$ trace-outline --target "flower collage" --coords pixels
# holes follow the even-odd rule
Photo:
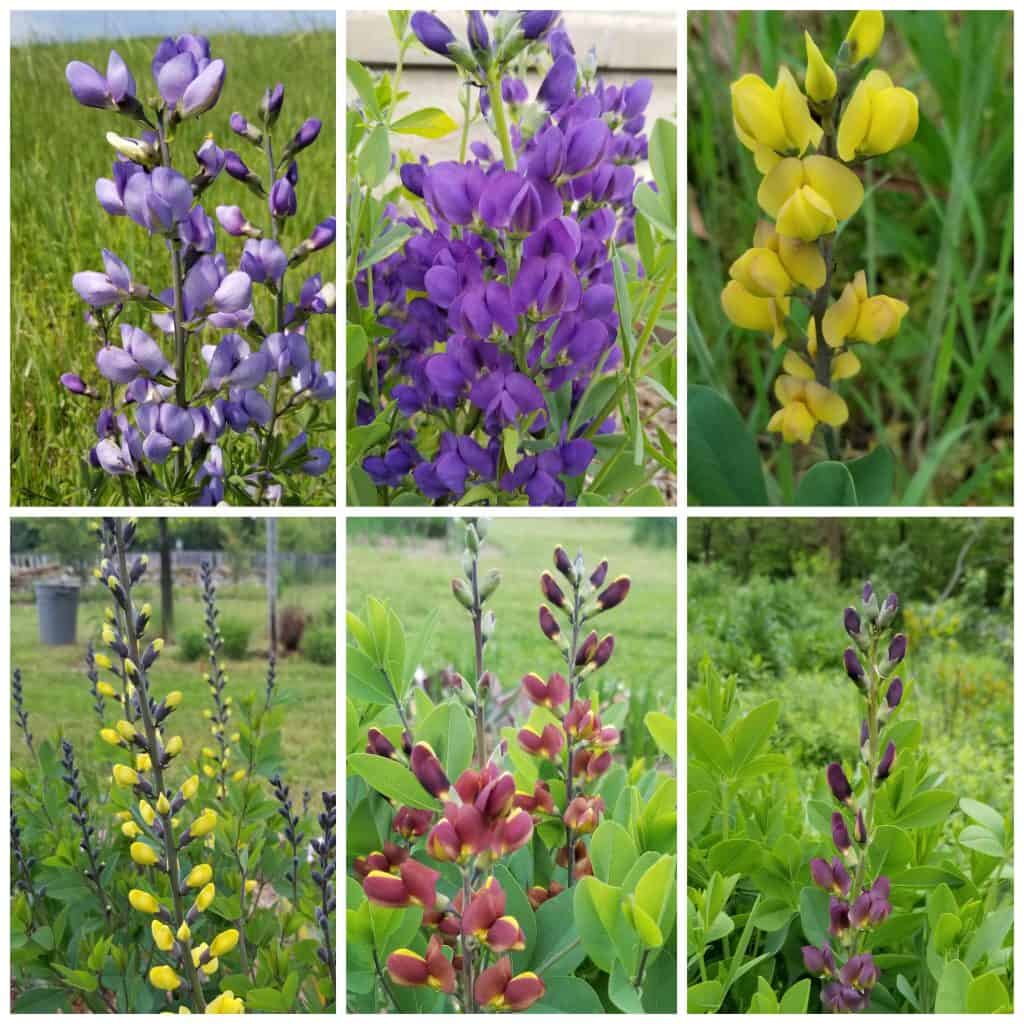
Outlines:
[[[5,520],[9,874],[9,1013],[416,1015],[1014,1013],[1014,11],[681,9],[659,2],[643,7],[465,10],[346,6],[8,11],[7,402]]]

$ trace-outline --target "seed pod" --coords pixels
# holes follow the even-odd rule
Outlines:
[[[453,578],[451,582],[451,588],[454,596],[461,605],[468,610],[472,611],[473,607],[473,596],[467,583],[464,579],[458,578]]]
[[[482,603],[492,596],[498,588],[502,580],[501,572],[496,569],[492,569],[487,574],[483,581],[479,585],[479,596]]]

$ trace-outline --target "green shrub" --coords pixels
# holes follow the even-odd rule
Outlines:
[[[248,652],[251,629],[249,625],[238,620],[222,619],[220,623],[220,629],[223,639],[223,650],[226,657],[233,660],[241,660],[245,658]]]
[[[315,628],[307,631],[305,635],[302,650],[308,659],[319,665],[334,665],[336,661],[336,631],[332,628]]]
[[[205,655],[207,648],[205,637],[201,629],[195,628],[184,629],[177,632],[177,656],[183,661],[189,662],[198,660]]]

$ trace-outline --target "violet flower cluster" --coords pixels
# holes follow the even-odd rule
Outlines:
[[[884,644],[899,608],[898,596],[892,592],[880,603],[870,581],[862,589],[861,614],[850,606],[844,613],[844,627],[855,644],[844,651],[844,667],[866,704],[859,740],[862,768],[854,786],[839,762],[829,764],[826,773],[829,788],[841,808],[832,814],[832,839],[838,855],[829,862],[819,857],[810,861],[810,873],[815,884],[830,894],[830,942],[821,947],[803,947],[804,964],[809,972],[827,979],[821,994],[823,1004],[830,1012],[857,1012],[867,1008],[880,972],[866,948],[870,930],[884,922],[891,912],[889,878],[882,874],[871,880],[868,859],[874,835],[874,810],[877,790],[892,773],[896,756],[894,741],[883,743],[882,730],[902,701],[903,685],[900,677],[889,678],[906,655],[907,637],[899,632]]]
[[[335,313],[335,287],[317,273],[294,285],[290,299],[285,277],[335,241],[336,218],[327,217],[287,251],[284,237],[297,211],[298,155],[317,140],[322,122],[310,117],[281,145],[275,130],[285,101],[281,83],[265,92],[255,124],[236,112],[230,118],[231,131],[254,150],[262,172],[250,169],[239,152],[221,148],[210,135],[194,154],[197,166],[189,177],[173,165],[171,147],[179,124],[209,112],[219,100],[226,73],[224,61],[213,57],[208,39],[188,34],[158,44],[151,65],[157,96],[149,113],[137,95],[135,78],[121,57],[112,50],[105,74],[79,60],[69,63],[65,73],[73,95],[81,105],[120,114],[141,126],[138,138],[106,133],[115,155],[111,176],[96,181],[96,199],[112,217],[126,217],[167,247],[170,282],[165,289],[137,280],[128,264],[112,251],[102,249],[102,269],[75,273],[72,286],[89,308],[86,319],[101,343],[94,362],[104,385],[94,387],[76,372],[60,378],[69,392],[101,402],[89,464],[119,479],[127,501],[131,479],[139,483],[137,498],[157,489],[165,501],[275,503],[284,498],[286,476],[298,472],[317,477],[327,470],[332,456],[309,437],[319,420],[317,404],[335,397],[335,375],[312,356],[306,330],[313,317]],[[253,223],[237,205],[217,205],[213,219],[199,200],[222,174],[242,182],[265,207]],[[218,246],[218,226],[226,235],[246,239],[237,267]],[[264,322],[257,315],[258,289],[264,289],[273,315]],[[128,309],[148,314],[149,324],[128,323]]]
[[[419,213],[406,217],[391,205],[384,216],[413,230],[404,247],[355,278],[358,303],[372,307],[388,334],[370,354],[377,364],[356,406],[356,421],[363,426],[384,415],[398,424],[378,451],[363,459],[362,466],[377,487],[419,493],[432,502],[454,503],[478,484],[477,500],[572,505],[596,452],[593,436],[614,430],[614,418],[587,418],[583,401],[595,382],[623,365],[611,247],[634,242],[635,165],[648,157],[643,118],[653,87],[646,78],[620,88],[596,78],[593,54],[578,59],[556,11],[506,12],[490,22],[481,12],[469,12],[468,44],[459,41],[444,22],[422,10],[412,16],[411,27],[425,47],[452,60],[499,141],[501,152],[474,141],[469,158],[432,163],[423,158],[400,168],[401,181]],[[535,97],[511,69],[515,60],[549,66]]]

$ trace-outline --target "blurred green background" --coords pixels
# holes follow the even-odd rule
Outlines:
[[[335,568],[291,568],[284,557],[279,570],[278,617],[290,608],[308,616],[299,650],[291,655],[279,650],[276,678],[279,703],[287,709],[282,727],[282,752],[289,782],[314,793],[335,788]],[[38,640],[38,616],[30,579],[11,590],[11,667],[20,668],[30,729],[39,742],[59,734],[84,751],[104,749],[85,671],[85,651],[90,638],[101,651],[100,627],[111,594],[90,576],[80,592],[77,644],[45,647]],[[265,550],[265,519],[169,519],[172,549],[180,541],[184,549],[220,552],[231,572],[217,582],[218,620],[226,640],[227,694],[237,703],[251,691],[262,699],[267,671],[267,594],[264,578],[251,568],[251,558]],[[151,672],[152,685],[161,694],[180,689],[185,699],[175,715],[175,731],[183,736],[189,761],[196,759],[210,729],[202,711],[213,706],[203,674],[209,668],[202,635],[204,609],[200,581],[185,582],[178,576],[174,592],[174,635]],[[11,545],[14,553],[44,552],[56,555],[62,565],[93,564],[98,545],[86,519],[49,519],[13,520]],[[279,520],[279,552],[334,553],[335,519]],[[152,560],[136,592],[140,601],[152,603],[154,617],[148,636],[166,636],[161,617],[159,561]],[[134,550],[155,551],[156,519],[142,519]],[[30,756],[12,718],[11,753],[13,765],[23,765]],[[107,725],[117,720],[116,706],[107,700]]]
[[[833,760],[854,763],[863,702],[843,670],[842,655],[849,642],[841,621],[845,606],[859,608],[861,584],[869,578],[882,596],[896,590],[902,606],[894,627],[908,635],[909,653],[899,673],[907,689],[898,716],[922,723],[920,746],[956,791],[1009,813],[1013,794],[1013,528],[1011,519],[690,519],[688,526],[688,693],[693,701],[706,664],[736,680],[739,700],[744,711],[775,697],[783,706],[771,748],[788,755],[794,764],[799,792],[811,792],[821,783],[823,765]]]
[[[155,37],[17,46],[11,49],[11,418],[11,501],[19,505],[89,505],[79,463],[95,440],[97,403],[67,394],[57,378],[70,370],[92,381],[99,379],[94,363],[96,338],[82,321],[87,308],[70,285],[74,272],[102,268],[100,248],[111,249],[130,266],[134,278],[160,291],[170,286],[169,259],[162,244],[129,219],[110,217],[99,206],[93,189],[97,178],[110,176],[114,153],[103,137],[108,130],[131,136],[139,125],[113,113],[83,108],[72,97],[63,71],[72,58],[105,70],[110,49],[115,46],[133,72],[140,99],[156,93],[149,67],[157,41]],[[270,36],[212,34],[212,54],[225,60],[227,73],[221,98],[211,112],[179,126],[174,152],[177,169],[190,176],[196,166],[192,155],[209,133],[222,148],[236,149],[247,161],[256,150],[229,130],[228,119],[234,110],[254,119],[265,89],[282,80],[286,91],[278,132],[289,139],[306,117],[316,116],[324,122],[318,142],[299,156],[298,212],[286,228],[284,245],[289,250],[336,209],[335,33],[319,31]],[[217,205],[240,205],[256,223],[260,200],[223,172],[201,199],[211,217]],[[334,318],[316,319],[309,332],[312,353],[326,369],[335,367]],[[335,280],[335,250],[331,247],[311,257],[302,267],[302,279],[320,271],[325,281]],[[326,477],[297,481],[304,504],[334,493],[333,466]],[[218,243],[235,267],[245,240],[227,237],[218,225]],[[214,337],[208,332],[190,347],[194,366],[202,364],[199,348]],[[146,328],[150,317],[131,308],[126,321]],[[188,29],[188,14],[181,14],[181,32]],[[257,289],[257,303],[266,300],[266,290]]]
[[[915,473],[912,504],[1011,504],[1013,383],[1012,364],[1013,118],[1012,13],[972,11],[886,12],[886,37],[871,66],[880,68],[919,97],[920,127],[912,144],[864,164],[865,202],[839,238],[836,255],[840,284],[864,268],[870,289],[907,300],[910,310],[896,338],[876,346],[856,345],[864,372],[840,388],[850,407],[850,420],[841,433],[844,458],[853,458],[884,442],[897,454],[896,502],[902,500]],[[693,12],[688,15],[688,380],[727,394],[759,439],[770,470],[788,447],[764,430],[775,404],[771,388],[785,351],[772,352],[768,337],[731,327],[718,302],[732,262],[750,245],[759,211],[755,200],[759,179],[751,154],[741,146],[733,131],[729,85],[743,73],[757,73],[774,85],[779,66],[785,64],[802,85],[805,65],[804,29],[810,31],[826,58],[833,61],[853,12]],[[805,447],[788,450],[798,467],[809,456]]]
[[[552,552],[561,543],[573,557],[580,549],[590,569],[607,556],[610,580],[619,575],[631,576],[632,586],[627,601],[592,622],[601,636],[610,631],[617,641],[611,661],[591,677],[604,703],[612,700],[628,702],[621,752],[625,758],[656,755],[656,747],[641,720],[648,711],[657,710],[676,716],[676,594],[675,521],[671,519],[492,518],[480,559],[481,570],[499,569],[504,580],[487,606],[497,613],[497,633],[485,650],[485,667],[496,673],[504,696],[519,689],[521,677],[533,670],[545,678],[564,667],[564,660],[541,632],[536,617],[542,598],[539,585],[540,573],[553,569]],[[449,518],[388,519],[350,518],[347,523],[347,607],[361,617],[370,594],[392,605],[409,634],[419,630],[426,616],[436,608],[439,618],[422,667],[430,677],[449,665],[468,677],[473,674],[473,633],[469,616],[451,595],[450,580],[461,573],[462,531]]]

